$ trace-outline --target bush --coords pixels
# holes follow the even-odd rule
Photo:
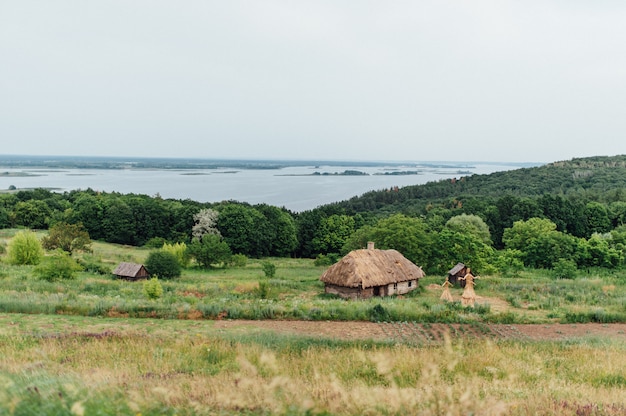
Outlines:
[[[248,257],[242,254],[235,254],[231,256],[229,261],[228,264],[232,267],[242,268],[246,266],[247,265]]]
[[[314,262],[314,265],[320,267],[318,266],[323,266],[327,267],[332,265],[338,261],[339,259],[339,254],[330,253],[326,255],[323,254],[319,254],[316,258]]]
[[[54,252],[51,256],[45,257],[43,261],[39,266],[35,268],[34,272],[39,278],[50,282],[65,279],[73,279],[75,276],[75,272],[82,270],[81,266],[65,252],[59,249]]]
[[[259,287],[258,285],[257,293],[260,299],[267,299],[270,295],[271,287],[269,282],[265,280],[260,280],[258,283]]]
[[[267,261],[266,261],[262,263],[262,269],[265,275],[265,277],[269,278],[273,278],[275,276],[276,272],[276,265],[271,262]]]
[[[145,247],[154,249],[158,249],[163,247],[167,242],[166,238],[160,237],[151,237],[144,245]]]
[[[161,297],[163,293],[163,288],[156,276],[148,280],[144,281],[143,286],[143,292],[145,296],[149,299],[157,299]]]
[[[171,244],[165,242],[162,247],[163,250],[172,253],[177,259],[181,267],[184,268],[188,267],[190,258],[188,253],[187,246],[184,242],[179,243]]]
[[[157,275],[164,279],[169,279],[179,277],[181,274],[182,270],[177,258],[174,254],[164,250],[151,251],[146,260],[145,266],[148,272],[152,275]]]
[[[557,278],[566,279],[570,279],[575,277],[577,271],[577,267],[576,263],[572,260],[564,259],[562,258],[556,261],[552,269],[552,273],[553,277]]]
[[[388,321],[390,318],[389,310],[388,312],[382,305],[378,304],[368,310],[368,314],[370,321],[375,322]]]
[[[30,231],[19,231],[10,241],[8,247],[8,259],[9,263],[17,265],[34,265],[39,264],[43,256],[43,248],[41,243],[34,232]]]
[[[92,256],[86,256],[83,258],[76,261],[80,264],[85,271],[102,275],[109,275],[113,272],[110,267],[102,263],[101,260],[94,259]]]

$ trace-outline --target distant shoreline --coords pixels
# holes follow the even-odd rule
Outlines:
[[[317,168],[323,166],[360,167],[368,167],[389,166],[406,169],[405,172],[416,174],[410,171],[418,168],[457,169],[465,170],[473,168],[475,163],[495,165],[501,164],[511,166],[527,167],[541,165],[537,163],[480,162],[443,162],[405,161],[401,162],[373,161],[332,161],[310,160],[259,160],[225,159],[164,158],[109,157],[81,156],[39,156],[17,155],[0,155],[0,169],[30,169],[34,168],[57,169],[166,169],[170,170],[177,169],[183,170],[204,169],[218,170],[225,169],[279,170],[284,168],[293,167],[310,166]]]

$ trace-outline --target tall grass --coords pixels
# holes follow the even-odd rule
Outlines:
[[[65,318],[60,323],[48,317],[23,319],[16,315],[14,324],[6,326],[0,333],[0,356],[4,357],[0,367],[0,414],[278,414],[293,415],[342,414],[507,415],[548,414],[571,415],[583,414],[620,415],[626,413],[624,343],[594,339],[552,343],[469,341],[417,348],[403,343],[350,342],[271,333],[213,329],[211,323],[181,322],[145,326],[147,321]]]

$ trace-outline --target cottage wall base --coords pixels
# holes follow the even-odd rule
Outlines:
[[[325,293],[334,294],[347,299],[359,299],[370,298],[376,296],[384,297],[385,296],[406,294],[418,287],[418,280],[412,280],[383,286],[371,287],[365,289],[340,286],[327,283],[325,286]]]

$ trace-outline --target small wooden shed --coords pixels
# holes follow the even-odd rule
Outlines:
[[[371,242],[366,249],[354,250],[324,272],[320,278],[325,284],[325,293],[336,294],[345,298],[356,299],[407,293],[417,288],[419,279],[425,275],[421,268],[417,266],[395,250],[384,250],[374,249]]]
[[[465,276],[467,273],[468,268],[464,263],[458,262],[452,269],[448,271],[448,280],[453,284],[459,283],[462,288],[466,285],[464,280],[459,281],[458,279]]]
[[[149,274],[145,267],[141,264],[126,262],[121,262],[116,268],[113,272],[113,274],[120,278],[128,280],[136,280],[147,279],[149,276]]]

